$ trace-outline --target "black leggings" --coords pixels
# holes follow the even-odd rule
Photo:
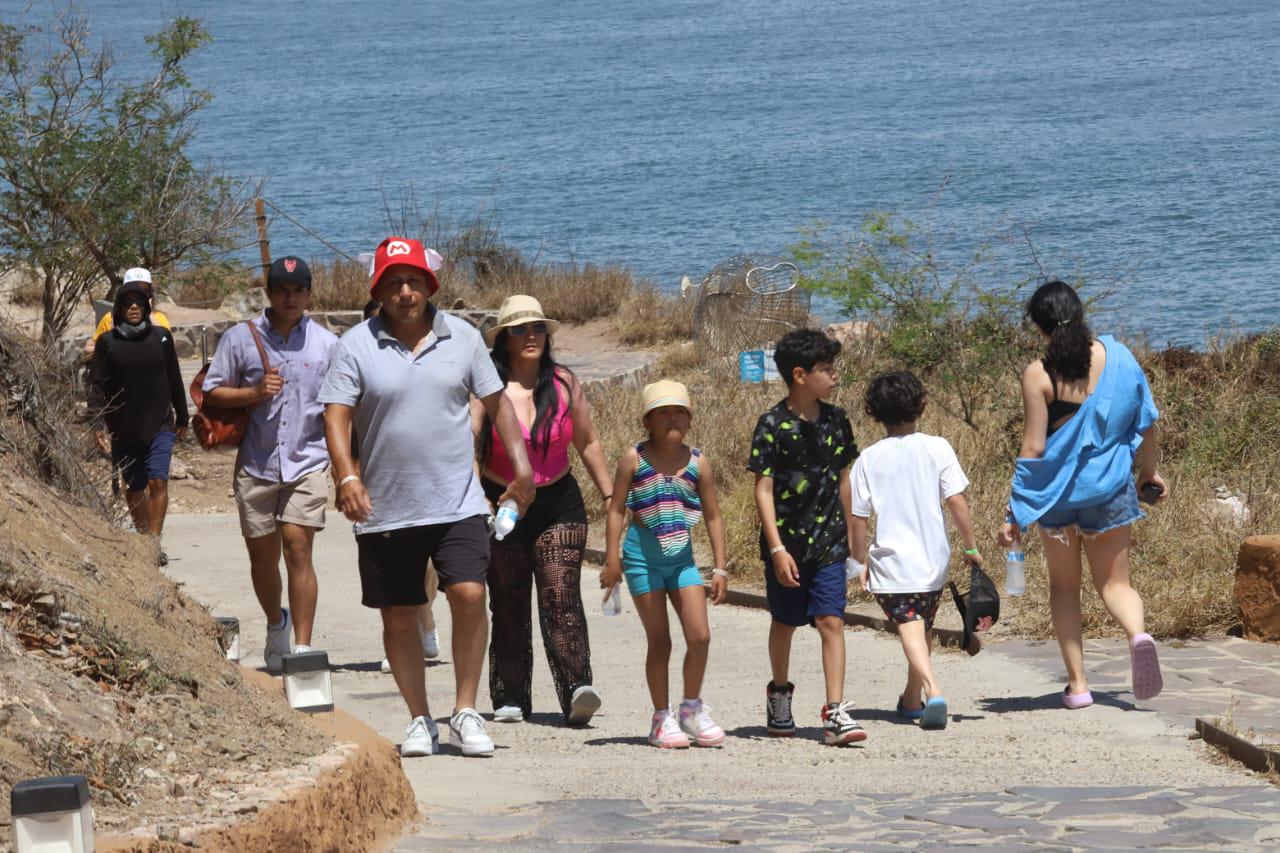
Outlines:
[[[592,682],[588,630],[580,589],[580,574],[587,534],[585,510],[578,485],[570,474],[553,484],[538,489],[534,503],[509,537],[491,543],[488,581],[492,631],[489,653],[489,686],[494,709],[507,705],[520,706],[526,718],[531,714],[533,654],[531,616],[531,587],[536,583],[540,626],[552,676],[562,712],[568,715],[573,689]],[[486,492],[503,489],[485,479]]]

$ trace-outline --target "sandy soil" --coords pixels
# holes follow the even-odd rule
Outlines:
[[[181,593],[179,586],[157,572],[155,547],[148,540],[61,501],[47,489],[14,470],[9,457],[0,457],[0,473],[7,485],[0,498],[0,622],[0,789],[20,779],[59,773],[83,773],[90,778],[101,831],[178,821],[199,811],[222,809],[248,782],[323,754],[332,741],[299,721],[278,698],[246,683],[239,669],[224,659],[209,612]],[[7,819],[8,797],[0,801],[0,821]]]

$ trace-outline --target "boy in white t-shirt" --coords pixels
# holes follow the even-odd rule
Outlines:
[[[898,713],[906,719],[919,720],[922,728],[945,728],[948,708],[931,665],[932,628],[947,575],[950,547],[941,505],[945,503],[964,544],[966,559],[981,565],[983,561],[975,545],[969,508],[963,494],[969,483],[952,448],[946,439],[917,432],[917,422],[926,405],[926,392],[920,380],[906,371],[881,375],[872,380],[865,395],[864,411],[885,427],[886,437],[862,451],[851,471],[853,546],[863,588],[873,592],[888,618],[895,621],[908,663],[907,685],[897,704]],[[875,540],[868,549],[868,520],[874,511],[877,519]]]

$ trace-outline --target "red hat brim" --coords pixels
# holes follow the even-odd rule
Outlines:
[[[384,274],[396,266],[407,266],[425,273],[429,281],[429,289],[428,296],[434,295],[440,288],[439,280],[434,272],[427,266],[409,261],[398,261],[382,268],[372,280],[370,288],[370,296],[373,297],[377,286]]]

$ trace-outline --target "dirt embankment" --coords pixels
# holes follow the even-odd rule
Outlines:
[[[117,837],[139,829],[153,840],[178,842],[181,828],[205,847],[240,848],[246,826],[272,827],[288,838],[308,824],[313,837],[295,849],[316,849],[309,843],[326,837],[316,826],[348,827],[347,843],[370,831],[351,810],[359,803],[377,803],[401,823],[413,812],[413,800],[390,743],[361,747],[363,735],[321,730],[285,705],[275,679],[259,679],[225,660],[212,618],[156,569],[156,552],[149,540],[64,501],[50,489],[19,471],[14,457],[0,452],[0,589],[0,794],[0,849],[9,841],[8,788],[21,779],[67,773],[82,773],[90,780],[99,835]],[[342,837],[332,837],[329,848],[343,847]],[[213,834],[192,835],[191,827],[202,827]]]

